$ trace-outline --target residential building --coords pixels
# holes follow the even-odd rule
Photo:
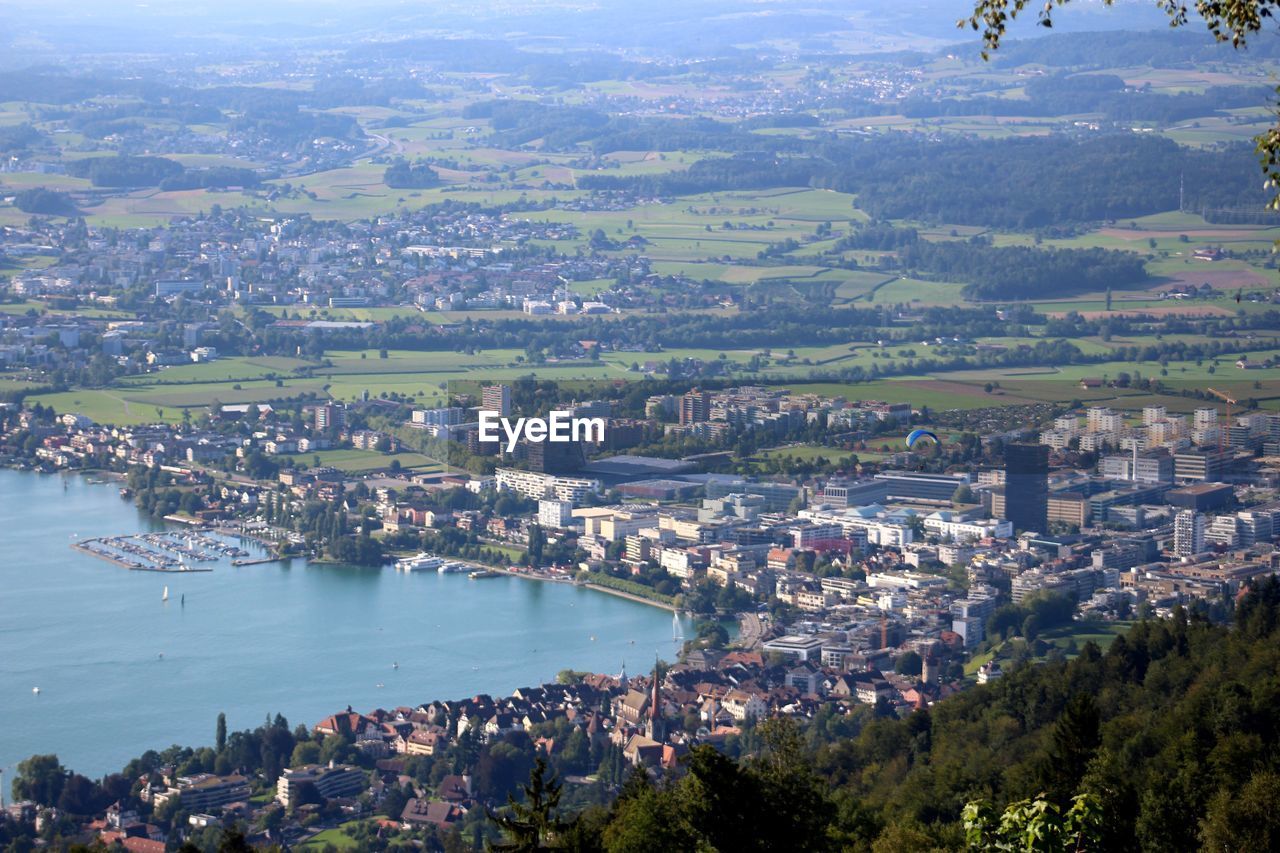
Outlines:
[[[601,487],[600,481],[587,478],[567,477],[509,468],[498,468],[495,473],[497,489],[511,489],[531,498],[540,499],[549,495],[560,500],[575,502],[585,499],[588,495],[599,491]]]
[[[340,403],[333,402],[320,405],[315,408],[314,424],[316,431],[327,431],[331,429],[341,430],[346,424],[346,407]]]
[[[679,407],[679,422],[683,425],[708,421],[710,417],[711,405],[711,395],[704,391],[694,390],[685,394],[680,398]]]
[[[1238,520],[1235,515],[1221,515],[1212,519],[1205,529],[1204,534],[1204,541],[1208,544],[1228,548],[1234,548],[1240,544],[1240,534]]]
[[[286,769],[278,779],[276,786],[276,800],[287,809],[297,802],[303,789],[310,787],[324,800],[340,797],[356,796],[363,791],[367,784],[366,773],[356,766],[331,764],[327,766],[311,765]]]
[[[155,795],[154,801],[157,806],[176,796],[180,798],[182,808],[187,811],[198,812],[219,808],[233,802],[247,801],[251,793],[247,777],[235,774],[221,776],[206,773],[185,777],[178,777],[165,793]]]
[[[569,500],[551,499],[539,499],[538,520],[539,525],[545,528],[559,529],[569,527],[572,523],[573,502]]]
[[[414,424],[437,428],[458,425],[465,422],[466,410],[460,407],[443,407],[423,410],[414,410],[411,417]]]
[[[1203,552],[1205,547],[1206,520],[1204,516],[1195,510],[1183,510],[1176,515],[1174,527],[1173,553],[1180,557],[1188,557]]]
[[[1133,455],[1129,454],[1117,454],[1104,457],[1100,465],[1100,473],[1104,478],[1125,480],[1148,483],[1168,483],[1174,479],[1174,458],[1166,451],[1162,449]]]
[[[503,384],[495,384],[482,387],[481,401],[483,410],[497,412],[500,416],[505,417],[511,415],[512,403],[512,390],[510,386]]]

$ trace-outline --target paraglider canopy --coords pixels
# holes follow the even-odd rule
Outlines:
[[[924,438],[930,439],[936,444],[940,443],[936,434],[926,429],[919,428],[911,431],[906,438],[906,443],[909,448],[913,448],[917,442]]]

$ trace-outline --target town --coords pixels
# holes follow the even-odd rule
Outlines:
[[[987,850],[1108,850],[1275,849],[1279,834],[1274,671],[1280,664],[1280,233],[1274,91],[1280,55],[1255,27],[1208,6],[1169,21],[1149,4],[1057,4],[1040,15],[1064,26],[1001,44],[1022,7],[980,0],[955,15],[921,2],[698,4],[288,4],[82,4],[6,8],[0,78],[0,718],[0,850],[248,851]]]
[[[551,582],[583,584],[699,615],[699,629],[672,661],[619,663],[617,675],[566,672],[561,683],[523,687],[506,697],[434,698],[419,705],[336,714],[309,729],[324,752],[361,757],[358,763],[284,767],[271,806],[248,796],[273,781],[155,767],[146,776],[156,808],[176,797],[193,830],[233,817],[257,825],[271,809],[287,810],[288,818],[270,820],[269,840],[298,841],[308,829],[366,815],[390,796],[395,807],[377,831],[472,832],[494,790],[477,789],[465,760],[456,774],[423,773],[416,759],[512,742],[557,764],[573,785],[597,784],[603,763],[674,773],[691,746],[707,744],[733,753],[757,722],[778,717],[856,728],[879,715],[905,715],[1029,661],[1058,659],[1141,618],[1188,610],[1219,614],[1250,582],[1280,571],[1274,544],[1280,510],[1280,416],[1249,414],[1225,422],[1211,406],[1184,416],[1150,405],[1135,419],[1100,405],[1056,416],[1043,430],[978,438],[970,447],[974,463],[946,464],[958,434],[906,447],[900,436],[921,414],[909,404],[855,401],[759,386],[648,396],[644,418],[615,418],[610,400],[575,401],[570,410],[607,418],[600,442],[482,442],[477,413],[513,414],[518,388],[484,385],[473,404],[423,410],[365,404],[309,404],[299,411],[224,407],[188,427],[111,428],[77,415],[9,408],[4,446],[31,465],[116,472],[183,525],[236,525],[286,554],[350,554],[379,563],[418,551],[465,557],[471,564]],[[846,442],[898,444],[888,455],[807,478],[726,474],[724,450],[675,459],[613,453],[654,434],[771,434],[783,439],[815,424]],[[416,432],[493,472],[382,470],[355,476],[281,457],[328,446],[389,447]],[[154,838],[159,829],[110,811],[102,840]],[[356,428],[351,424],[388,410],[403,422],[389,433]],[[304,527],[316,504],[337,508],[339,528]]]

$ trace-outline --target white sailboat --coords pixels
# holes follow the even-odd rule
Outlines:
[[[164,588],[162,595],[162,601],[168,602],[169,597],[169,589],[167,585]]]

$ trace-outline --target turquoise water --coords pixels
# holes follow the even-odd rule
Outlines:
[[[664,610],[568,585],[501,577],[477,580],[457,575],[307,565],[302,561],[237,568],[219,560],[213,572],[182,575],[132,572],[70,548],[75,539],[161,529],[117,496],[116,484],[91,484],[84,479],[0,470],[0,721],[0,767],[6,770],[32,753],[56,753],[67,767],[94,777],[111,772],[148,748],[212,743],[217,713],[226,712],[230,729],[257,727],[268,713],[309,725],[349,705],[359,711],[488,693],[502,696],[517,688],[551,680],[563,668],[616,673],[625,660],[631,672],[649,667],[656,653],[673,658],[672,615]],[[167,584],[171,600],[160,600]]]

